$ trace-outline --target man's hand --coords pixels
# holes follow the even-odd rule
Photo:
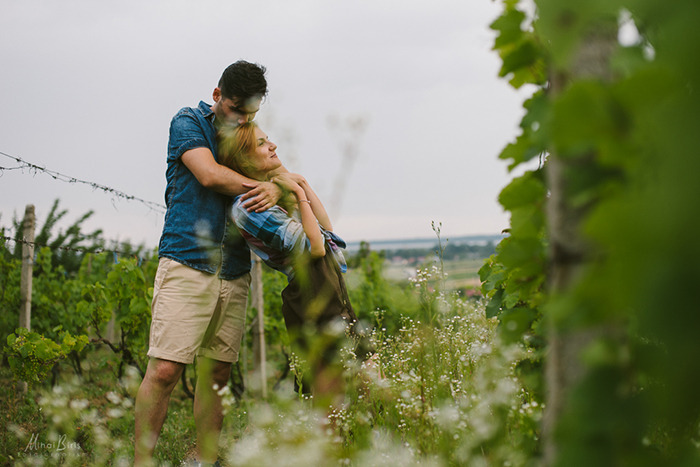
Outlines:
[[[241,197],[243,207],[248,211],[262,212],[276,205],[282,195],[282,190],[277,184],[270,182],[259,182],[252,184],[243,184],[243,186],[251,189]]]

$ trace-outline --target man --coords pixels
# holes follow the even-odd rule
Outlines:
[[[135,465],[149,465],[166,415],[170,395],[185,367],[197,357],[198,373],[194,405],[198,461],[203,465],[216,463],[219,436],[223,418],[220,398],[213,387],[224,387],[228,382],[232,363],[237,361],[244,326],[250,273],[250,254],[245,242],[230,229],[227,210],[232,197],[245,193],[247,209],[262,211],[275,205],[280,195],[280,189],[272,183],[251,180],[217,163],[217,128],[224,124],[242,124],[254,118],[267,91],[264,67],[243,61],[239,61],[227,67],[213,93],[213,106],[200,102],[197,108],[182,108],[171,121],[166,173],[167,185],[165,195],[167,210],[159,248],[159,263],[154,285],[148,368],[137,395],[135,409]]]

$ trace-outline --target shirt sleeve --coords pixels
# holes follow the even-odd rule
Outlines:
[[[168,146],[168,161],[178,159],[188,150],[200,147],[209,147],[200,123],[190,108],[182,108],[173,118],[170,125],[170,134]]]
[[[252,236],[261,241],[268,247],[280,252],[287,253],[309,248],[309,242],[302,225],[299,221],[291,217],[283,210],[279,206],[275,206],[263,212],[248,212],[241,204],[239,196],[234,203],[231,210],[233,220],[237,227]]]

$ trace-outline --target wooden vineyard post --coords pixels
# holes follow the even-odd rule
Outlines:
[[[22,229],[22,258],[20,284],[20,296],[19,327],[31,330],[32,279],[33,275],[34,251],[35,225],[35,209],[34,205],[27,205],[25,211]],[[15,388],[24,395],[27,391],[28,387],[26,381],[20,381]]]
[[[267,398],[266,354],[264,328],[264,306],[262,272],[262,261],[258,256],[251,252],[252,261],[251,280],[251,306],[256,312],[256,316],[253,323],[253,349],[254,377],[260,382],[252,384],[254,387],[260,384],[260,393],[263,398]]]
[[[27,205],[23,222],[22,242],[22,258],[20,288],[20,299],[19,326],[31,331],[31,312],[32,290],[32,280],[34,257],[35,216],[35,209],[34,205]]]
[[[549,293],[553,296],[571,293],[593,259],[600,256],[595,246],[584,234],[584,224],[590,213],[592,203],[582,203],[570,194],[573,181],[580,177],[582,168],[593,166],[597,156],[591,151],[580,154],[562,154],[552,151],[547,161],[547,177],[550,194],[547,207],[550,267],[549,274]],[[545,366],[545,373],[547,392],[547,404],[544,412],[542,432],[544,461],[545,466],[555,465],[558,453],[558,441],[556,437],[556,425],[563,413],[571,391],[583,378],[587,370],[581,355],[590,344],[602,336],[615,336],[620,334],[614,323],[591,326],[565,327],[550,320],[547,339],[549,344]],[[573,81],[595,80],[601,83],[610,83],[613,79],[611,60],[617,45],[617,23],[609,19],[603,21],[589,31],[567,68],[552,73],[550,92],[555,98],[562,94]]]

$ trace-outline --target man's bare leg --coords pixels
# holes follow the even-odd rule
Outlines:
[[[135,456],[134,463],[135,467],[147,465],[152,465],[152,457],[164,421],[166,417],[170,396],[181,375],[184,368],[184,364],[161,359],[151,358],[147,368],[146,373],[137,393],[135,405]]]
[[[221,399],[217,391],[213,387],[215,383],[220,389],[227,385],[231,371],[231,363],[218,361],[203,357],[199,357],[197,361],[197,381],[195,393],[194,410],[195,423],[197,431],[197,446],[198,458],[200,462],[212,463],[216,462],[218,455],[219,438],[222,427],[223,417]]]

